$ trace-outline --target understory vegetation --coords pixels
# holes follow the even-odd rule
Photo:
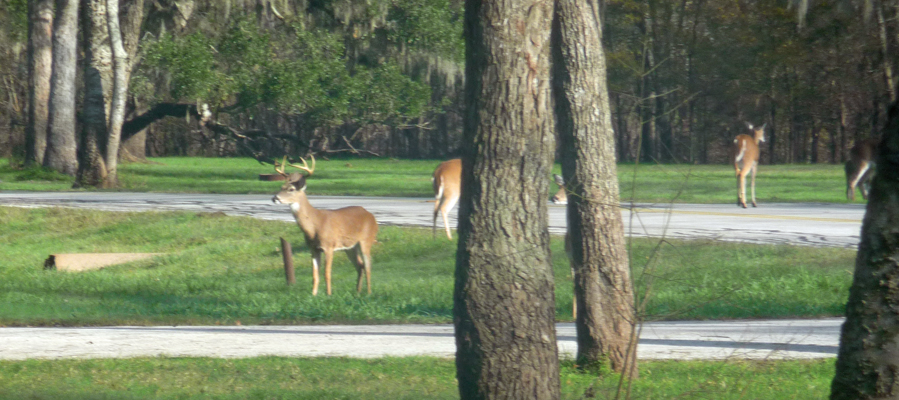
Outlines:
[[[55,208],[29,209],[0,207],[0,315],[0,326],[209,324],[384,323],[451,323],[455,243],[432,235],[429,229],[382,226],[373,253],[373,295],[355,294],[355,270],[344,256],[334,257],[334,296],[311,296],[310,257],[298,228],[292,223],[201,213],[124,213]],[[632,238],[629,249],[639,299],[647,298],[644,319],[657,320],[818,317],[842,315],[847,295],[855,251],[843,249],[755,245],[698,241],[666,241]],[[51,253],[140,252],[165,253],[153,259],[82,273],[43,270],[43,262]],[[557,319],[571,321],[572,287],[570,272],[560,236],[552,241],[556,279]],[[278,237],[293,242],[298,284],[286,286]]]

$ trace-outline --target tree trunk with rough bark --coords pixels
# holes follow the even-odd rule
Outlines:
[[[78,170],[75,110],[78,24],[78,0],[57,0],[53,34],[53,59],[48,118],[47,148],[43,161],[43,165],[56,171],[74,176]]]
[[[106,0],[83,0],[84,40],[85,56],[83,117],[81,145],[79,151],[79,169],[76,181],[79,186],[108,187],[106,162],[105,157],[108,135],[109,108],[113,85],[112,76],[112,57],[106,20]]]
[[[85,97],[83,113],[85,120],[83,125],[78,184],[86,186],[111,187],[117,186],[117,167],[123,128],[126,97],[133,63],[129,62],[129,51],[133,54],[137,48],[137,38],[141,25],[143,0],[122,1],[121,14],[119,10],[119,0],[84,0],[86,34],[85,32],[86,66],[84,75],[85,83]],[[119,16],[124,16],[123,23],[119,24]]]
[[[634,300],[619,203],[614,137],[607,89],[605,59],[601,42],[601,23],[596,0],[558,0],[553,27],[553,93],[561,151],[562,171],[568,193],[568,230],[571,262],[575,275],[575,295],[577,306],[576,326],[578,343],[577,362],[581,365],[589,365],[608,360],[613,370],[637,376]]]
[[[28,86],[29,96],[28,119],[26,129],[26,164],[33,165],[42,165],[47,146],[50,88],[53,58],[53,44],[52,40],[53,24],[53,0],[33,0],[29,2],[28,49]]]
[[[463,178],[454,298],[454,320],[457,348],[456,365],[460,394],[462,399],[557,399],[560,395],[559,365],[554,324],[554,290],[547,224],[547,198],[554,143],[549,95],[549,43],[552,2],[545,0],[519,0],[500,2],[468,0],[465,7],[466,67],[466,107],[463,152]]]
[[[122,128],[124,118],[130,66],[128,62],[128,56],[124,47],[119,21],[119,0],[106,0],[107,12],[107,24],[113,58],[113,83],[107,147],[105,156],[107,169],[107,177],[106,186],[118,186],[117,169]]]
[[[895,104],[891,108],[876,160],[877,170],[872,183],[863,224],[852,284],[846,309],[846,320],[843,324],[835,376],[832,385],[831,399],[899,399],[899,301],[899,105]]]

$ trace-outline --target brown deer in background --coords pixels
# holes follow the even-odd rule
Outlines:
[[[432,179],[433,188],[436,199],[433,216],[432,235],[436,237],[436,224],[438,213],[442,215],[445,229],[448,239],[452,239],[451,231],[448,220],[448,214],[457,203],[461,194],[461,159],[452,159],[443,162],[438,165],[433,174]]]
[[[845,171],[847,186],[846,196],[848,200],[854,201],[856,188],[861,192],[863,199],[867,199],[869,185],[875,171],[874,155],[880,142],[880,137],[873,137],[856,142],[856,143],[850,150],[849,155],[849,159],[845,164]]]
[[[737,205],[747,209],[745,187],[745,179],[747,174],[751,173],[751,204],[756,207],[755,183],[756,175],[760,152],[759,143],[765,140],[764,135],[765,123],[760,127],[755,127],[751,124],[747,124],[748,128],[753,131],[753,136],[745,134],[740,134],[734,139],[731,151],[731,159],[733,162],[737,178],[738,190],[738,198]]]
[[[306,177],[312,175],[315,167],[315,160],[312,156],[312,168],[302,159],[303,166],[287,164],[286,157],[280,164],[276,163],[276,171],[287,178],[287,182],[272,199],[273,203],[289,204],[297,223],[304,234],[306,243],[312,253],[313,269],[313,295],[317,295],[319,280],[319,269],[323,254],[325,259],[325,277],[327,294],[331,295],[331,270],[334,251],[347,250],[350,261],[355,265],[357,272],[357,293],[361,293],[363,273],[366,279],[368,292],[371,295],[371,249],[376,239],[378,225],[373,215],[362,207],[354,206],[331,210],[322,210],[314,208],[310,203],[306,194]],[[287,165],[306,171],[308,175],[297,173],[286,174],[283,169]]]
[[[565,187],[564,178],[557,174],[553,174],[554,182],[558,185],[559,189],[555,195],[551,199],[552,203],[557,204],[563,205],[567,204],[567,193]]]

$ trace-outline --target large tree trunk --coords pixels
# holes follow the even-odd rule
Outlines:
[[[43,165],[59,172],[74,176],[78,168],[76,151],[77,145],[76,137],[75,102],[76,89],[75,85],[77,62],[78,10],[78,0],[57,0],[53,36],[53,68],[50,93],[47,144]]]
[[[518,0],[482,3],[478,0],[467,0],[465,6],[466,71],[465,93],[466,105],[463,152],[463,178],[454,298],[454,320],[457,350],[456,363],[460,396],[464,399],[557,399],[560,395],[559,364],[554,325],[554,290],[547,224],[547,197],[554,145],[549,94],[549,43],[552,2],[545,0]]]
[[[82,112],[83,117],[81,147],[79,151],[79,167],[77,183],[83,186],[95,186],[108,187],[106,161],[103,155],[106,153],[108,134],[109,108],[113,85],[112,76],[112,56],[109,44],[109,34],[106,19],[106,7],[105,0],[83,0],[85,40],[84,102]]]
[[[614,370],[630,376],[637,374],[634,300],[620,210],[614,139],[606,80],[605,60],[601,40],[601,23],[596,0],[558,0],[554,24],[553,49],[553,92],[561,149],[562,172],[568,196],[568,229],[571,251],[571,263],[575,273],[575,295],[578,311],[576,321],[578,347],[577,364],[595,364],[607,359]]]
[[[853,280],[846,309],[846,320],[843,324],[835,375],[832,385],[831,399],[899,399],[899,359],[896,355],[899,350],[899,183],[899,106],[893,104],[876,159],[877,171],[873,180],[863,224]]]
[[[78,177],[79,184],[88,186],[111,187],[117,186],[118,181],[116,173],[123,127],[126,98],[132,65],[129,61],[128,51],[136,51],[137,32],[141,27],[143,0],[126,1],[123,5],[124,23],[119,25],[119,0],[84,0],[86,33],[85,42],[87,60],[85,72],[85,99],[83,113],[85,117],[82,133],[81,166]]]
[[[29,2],[28,49],[28,88],[29,96],[28,119],[26,129],[26,164],[33,165],[42,165],[47,146],[47,139],[49,104],[53,57],[52,47],[53,15],[53,0],[33,0]]]

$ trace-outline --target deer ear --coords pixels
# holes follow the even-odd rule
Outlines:
[[[304,190],[306,186],[306,176],[299,173],[293,173],[288,178],[289,182],[293,185],[296,190]]]

